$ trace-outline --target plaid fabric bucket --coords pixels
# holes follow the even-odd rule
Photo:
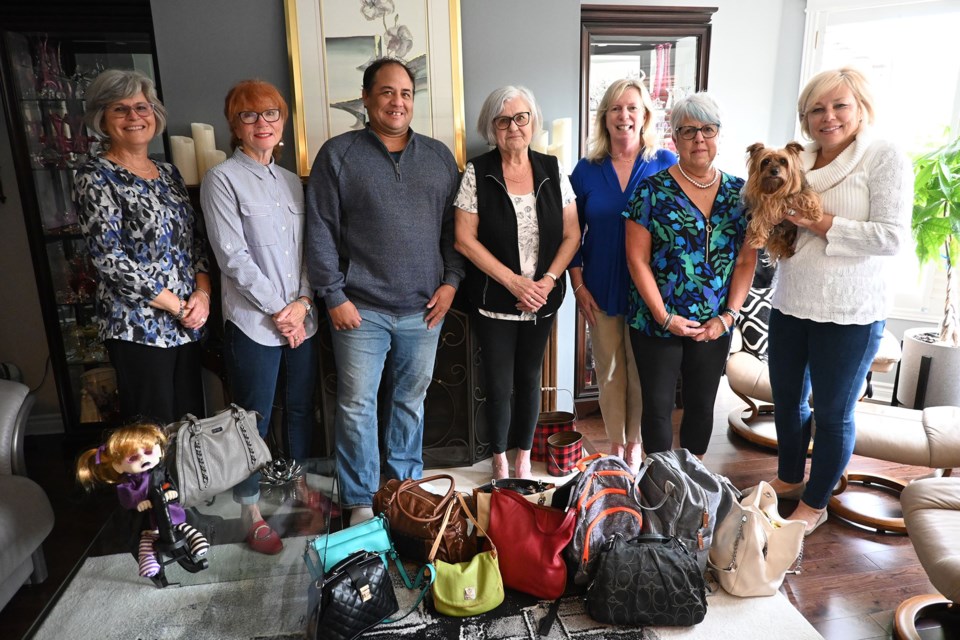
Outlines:
[[[548,462],[547,443],[549,437],[558,433],[576,431],[576,419],[573,413],[564,411],[540,412],[537,422],[531,454],[531,460],[539,462]]]
[[[547,442],[548,452],[547,471],[552,476],[564,476],[576,469],[576,464],[583,456],[582,441],[583,435],[575,431],[564,431],[550,436]]]

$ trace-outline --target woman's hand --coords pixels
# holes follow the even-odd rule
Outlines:
[[[706,342],[715,340],[724,335],[727,331],[727,327],[722,319],[718,317],[714,317],[703,323],[701,333],[695,336],[694,340],[698,342]]]
[[[296,348],[300,346],[306,338],[306,331],[305,327],[302,323],[299,327],[284,335],[288,341],[289,348]]]
[[[533,312],[537,310],[546,302],[547,296],[553,285],[552,280],[548,277],[544,277],[540,282],[536,282],[529,278],[514,274],[505,284],[512,295],[516,297],[518,301],[516,308],[522,311]],[[544,283],[543,280],[550,280],[550,283]]]
[[[288,304],[280,311],[272,315],[272,319],[277,329],[281,334],[286,335],[303,326],[307,313],[306,307],[298,299]]]
[[[180,321],[183,326],[188,329],[201,329],[206,322],[209,315],[209,295],[204,289],[196,288],[185,303],[184,308],[185,312],[183,317]]]
[[[602,312],[591,293],[583,283],[579,287],[575,288],[574,296],[580,309],[583,313],[588,326],[594,326],[595,322],[595,314]]]
[[[674,315],[670,320],[667,330],[674,335],[681,337],[692,337],[700,341],[699,337],[706,331],[705,326],[695,321],[689,320],[680,316]]]

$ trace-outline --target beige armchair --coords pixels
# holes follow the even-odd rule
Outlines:
[[[960,611],[960,549],[957,543],[960,538],[960,478],[928,478],[915,481],[903,490],[901,503],[908,532],[920,562],[934,587],[939,590],[940,594],[916,596],[905,601],[897,608],[894,621],[896,637],[902,640],[919,640],[921,636],[916,629],[916,621],[919,617],[936,618],[938,613],[950,611],[955,622]],[[957,629],[952,629],[953,633],[930,634],[924,637],[956,637]]]

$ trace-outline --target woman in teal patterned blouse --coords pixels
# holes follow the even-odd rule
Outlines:
[[[714,166],[720,123],[719,109],[712,98],[701,92],[676,101],[671,112],[672,133],[679,163],[646,179],[639,185],[624,214],[633,224],[626,224],[626,253],[631,279],[629,311],[630,335],[640,380],[643,403],[641,433],[646,454],[673,449],[671,417],[678,378],[682,378],[683,414],[680,431],[680,446],[701,457],[705,454],[712,431],[715,398],[729,348],[730,331],[750,286],[757,258],[756,250],[743,247],[747,221],[739,202],[743,179],[724,173]]]

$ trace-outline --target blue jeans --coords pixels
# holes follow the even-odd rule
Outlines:
[[[335,420],[336,453],[340,472],[340,504],[347,508],[371,506],[373,494],[379,489],[380,463],[377,399],[381,378],[385,376],[389,383],[385,398],[389,408],[384,444],[386,451],[384,474],[389,478],[420,479],[422,475],[423,403],[432,378],[437,345],[442,323],[429,330],[423,312],[399,317],[360,308],[361,325],[354,330],[332,331],[332,344],[337,366],[337,408]],[[385,362],[389,362],[389,369],[385,371]]]
[[[259,413],[258,429],[261,436],[267,438],[278,383],[282,383],[283,423],[283,454],[301,461],[309,456],[315,423],[313,397],[317,372],[317,352],[316,335],[308,339],[295,349],[285,346],[266,346],[253,341],[229,320],[224,329],[224,359],[232,402],[245,409]],[[259,498],[259,471],[233,488],[234,500],[242,504],[255,504]]]
[[[801,319],[783,314],[775,309],[771,312],[769,326],[769,368],[778,443],[778,477],[785,482],[796,483],[803,481],[807,450],[814,419],[817,426],[809,479],[802,498],[803,502],[815,509],[824,509],[852,454],[856,435],[854,413],[866,375],[879,347],[885,324],[883,320],[865,325],[844,325]],[[810,406],[811,389],[815,407]]]

